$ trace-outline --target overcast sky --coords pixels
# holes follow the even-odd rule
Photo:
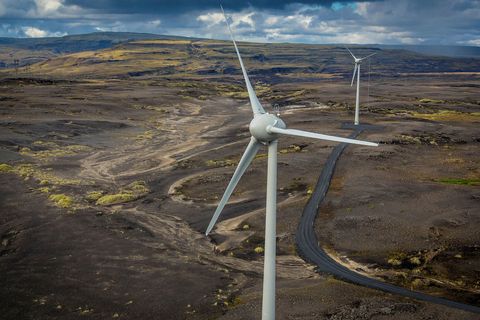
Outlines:
[[[321,1],[299,0],[295,1],[267,0],[222,0],[226,13],[231,17],[233,26],[238,39],[262,42],[346,43],[413,44],[480,45],[480,0],[415,0],[343,1]],[[86,33],[98,31],[123,31],[227,39],[227,31],[218,6],[219,0],[22,0],[0,0],[0,37],[39,37]]]

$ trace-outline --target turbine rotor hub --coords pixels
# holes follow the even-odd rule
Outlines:
[[[278,134],[273,133],[269,132],[268,128],[269,126],[274,127],[285,129],[286,127],[285,123],[278,117],[272,114],[266,113],[264,114],[258,115],[253,118],[249,125],[249,129],[252,136],[260,142],[267,143],[275,140],[278,138]]]

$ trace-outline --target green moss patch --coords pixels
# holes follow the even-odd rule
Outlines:
[[[50,193],[52,190],[52,188],[48,187],[41,187],[35,190],[39,190],[37,191],[44,193]]]
[[[395,251],[395,252],[390,253],[386,259],[388,264],[389,265],[395,268],[400,268],[413,269],[418,267],[424,263],[425,259],[423,255],[419,252],[406,253],[406,252]]]
[[[218,160],[208,160],[206,161],[206,165],[210,167],[225,167],[234,166],[238,164],[238,160],[234,159],[222,159]]]
[[[103,196],[104,192],[102,191],[91,191],[86,194],[85,199],[89,202],[95,202]]]
[[[1,163],[0,166],[0,173],[6,173],[13,172],[13,167],[7,164],[3,163]]]
[[[97,205],[110,205],[128,202],[132,201],[137,199],[138,197],[131,193],[120,193],[116,194],[112,194],[103,196],[99,198],[96,202]]]
[[[305,145],[299,145],[293,144],[289,146],[288,147],[288,148],[283,149],[279,150],[279,153],[282,154],[291,153],[302,152],[305,147]]]
[[[31,164],[20,164],[13,167],[13,172],[26,180],[30,179],[34,179],[38,181],[42,185],[48,185],[46,184],[55,185],[78,185],[82,184],[82,180],[76,179],[61,178],[47,171],[39,169],[39,168]]]
[[[124,187],[126,188],[121,189],[119,193],[113,194],[102,195],[96,200],[96,204],[105,206],[123,203],[133,201],[142,197],[146,195],[149,191],[149,190],[144,181],[135,181]],[[96,197],[99,194],[95,194]]]
[[[154,138],[154,132],[151,130],[147,130],[149,131],[146,131],[142,134],[136,136],[135,139],[139,141],[146,140],[150,140]]]
[[[474,186],[480,186],[480,179],[478,178],[469,179],[465,178],[443,178],[439,179],[436,179],[433,181],[438,182],[445,184],[457,185]]]
[[[411,116],[417,118],[435,121],[444,121],[465,122],[473,122],[480,121],[480,112],[475,112],[471,113],[465,112],[461,112],[449,110],[441,110],[434,113],[412,113]]]
[[[57,144],[53,142],[35,141],[33,145],[42,149],[38,150],[33,150],[27,147],[21,148],[19,154],[31,157],[41,160],[47,160],[51,158],[55,158],[69,156],[73,156],[79,153],[88,152],[92,150],[92,148],[84,145],[70,145],[63,147],[61,147]]]
[[[72,206],[73,202],[73,198],[64,194],[53,194],[48,198],[57,206],[63,208],[69,208]]]
[[[264,251],[263,247],[259,247],[261,246],[257,247],[254,249],[254,252],[257,254],[262,254]]]

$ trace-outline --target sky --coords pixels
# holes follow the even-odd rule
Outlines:
[[[372,1],[254,0],[222,0],[223,4],[238,40],[265,42],[388,44],[467,45],[480,46],[480,0],[376,0]],[[228,39],[228,31],[222,17],[218,0],[0,0],[0,37],[36,37],[59,36],[103,31],[138,32],[219,39]]]

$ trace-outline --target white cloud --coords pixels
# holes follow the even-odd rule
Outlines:
[[[254,12],[250,12],[250,13],[245,14],[239,13],[241,14],[235,14],[232,16],[233,24],[232,22],[232,27],[235,27],[240,25],[243,24],[247,25],[253,29],[255,29],[255,23],[253,19],[251,18],[253,17],[255,13]]]
[[[72,19],[79,18],[84,18],[88,16],[88,11],[76,5],[66,5],[64,0],[33,0],[34,6],[24,12],[24,16],[28,18],[44,18],[48,19],[61,18],[68,18]]]
[[[35,4],[38,12],[42,15],[50,14],[51,13],[55,12],[60,8],[63,6],[63,0],[35,0]]]
[[[208,27],[211,27],[219,23],[225,19],[221,13],[206,13],[208,14],[204,14],[197,17],[197,21],[199,21],[207,24]]]
[[[436,0],[434,6],[428,1],[406,0],[385,0],[381,1],[353,2],[345,5],[337,5],[335,10],[329,6],[301,4],[302,1],[293,1],[286,7],[273,9],[264,6],[258,7],[253,3],[242,10],[229,12],[232,27],[238,40],[255,41],[282,41],[316,43],[331,43],[340,42],[357,43],[462,44],[479,46],[480,32],[478,18],[480,14],[480,0]],[[12,26],[0,28],[0,36],[27,36],[56,35],[48,30],[60,30],[72,33],[83,33],[104,30],[160,33],[164,34],[229,39],[228,30],[225,25],[223,16],[218,9],[206,10],[192,17],[193,12],[183,12],[172,15],[166,9],[163,13],[152,7],[152,12],[139,11],[124,13],[120,9],[122,1],[112,1],[96,0],[102,9],[88,5],[91,1],[51,0],[0,0],[0,18],[6,17],[4,24],[8,22]],[[81,5],[71,5],[72,1]]]
[[[31,26],[21,27],[24,35],[30,38],[51,37],[56,37],[65,36],[66,34],[67,33],[57,32],[51,32],[34,27]]]
[[[48,34],[48,32],[44,30],[39,29],[34,27],[23,27],[22,29],[24,33],[27,37],[33,38],[42,37],[46,37]]]
[[[270,26],[275,24],[278,23],[279,19],[279,17],[275,16],[270,16],[272,17],[268,17],[265,21],[266,24]]]
[[[466,41],[465,43],[469,45],[478,46],[480,46],[480,38],[476,39],[474,39]]]
[[[287,21],[303,27],[303,28],[308,29],[313,20],[313,18],[312,16],[308,16],[301,14],[294,14],[296,15],[291,15],[284,18]],[[277,19],[277,21],[279,20],[281,19]]]
[[[241,12],[239,13],[235,13],[230,16],[231,20],[230,24],[232,28],[239,26],[248,25],[253,31],[255,28],[255,21],[253,20],[254,12],[250,12],[246,13]],[[199,21],[206,24],[208,29],[214,26],[224,22],[224,18],[223,14],[216,12],[212,13],[209,13],[201,15],[197,17],[197,21]]]

